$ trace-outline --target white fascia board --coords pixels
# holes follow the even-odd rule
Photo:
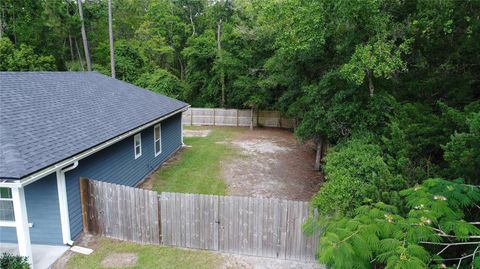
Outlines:
[[[0,180],[0,187],[23,187],[34,182],[43,177],[57,171],[57,170],[74,163],[93,154],[118,142],[130,136],[154,125],[172,116],[185,111],[191,106],[187,104],[187,106],[172,112],[162,117],[136,128],[121,135],[111,139],[92,148],[83,152],[66,159],[56,164],[43,169],[35,173],[20,180],[12,181],[9,182]]]

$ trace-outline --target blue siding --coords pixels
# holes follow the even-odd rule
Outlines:
[[[145,178],[152,170],[163,162],[172,153],[181,146],[181,114],[178,114],[162,121],[161,126],[162,150],[161,154],[155,157],[154,150],[153,126],[141,131],[142,155],[135,160],[134,153],[133,135],[105,149],[79,161],[79,166],[75,169],[66,173],[67,195],[68,199],[71,233],[71,237],[74,238],[78,236],[82,230],[82,222],[79,183],[79,178],[82,177],[130,186],[134,186],[141,180]]]
[[[61,226],[59,205],[56,178],[55,172],[25,187],[25,194],[26,198],[28,219],[29,223],[33,223],[33,227],[30,230],[31,242],[39,244],[62,244]],[[9,227],[0,227],[0,242],[15,242],[17,241],[15,228]]]

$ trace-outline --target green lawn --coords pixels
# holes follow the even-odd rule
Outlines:
[[[159,268],[166,269],[170,268],[185,269],[218,268],[223,262],[223,257],[212,252],[187,250],[163,246],[145,245],[112,240],[105,238],[100,238],[98,248],[90,255],[76,254],[68,260],[66,269],[80,269],[87,268],[91,269],[98,268],[103,268],[100,263],[107,255],[115,253],[134,253],[138,255],[138,260],[135,266],[127,268]]]
[[[232,128],[212,128],[210,134],[206,137],[188,137],[184,138],[184,143],[191,147],[185,148],[181,154],[181,159],[173,163],[166,167],[163,167],[153,175],[153,190],[157,191],[207,194],[225,195],[226,191],[226,184],[223,178],[220,163],[220,161],[233,157],[236,153],[232,147],[222,142],[233,138],[241,133],[244,129]],[[189,127],[189,129],[202,129],[202,127]]]

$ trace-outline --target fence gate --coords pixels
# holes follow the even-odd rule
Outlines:
[[[318,236],[306,237],[302,230],[302,225],[308,216],[308,202],[263,198],[207,195],[172,193],[162,193],[160,197],[162,239],[163,244],[180,247],[213,250],[232,253],[297,260],[310,261],[315,260],[315,252],[318,241]]]

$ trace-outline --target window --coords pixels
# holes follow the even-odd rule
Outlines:
[[[12,198],[11,189],[9,188],[0,188],[0,221],[14,221],[13,199]]]
[[[134,136],[134,147],[135,159],[139,158],[142,154],[141,141],[141,133],[139,133]]]
[[[161,126],[162,125],[158,124],[154,126],[154,145],[155,157],[159,155],[161,152]]]

